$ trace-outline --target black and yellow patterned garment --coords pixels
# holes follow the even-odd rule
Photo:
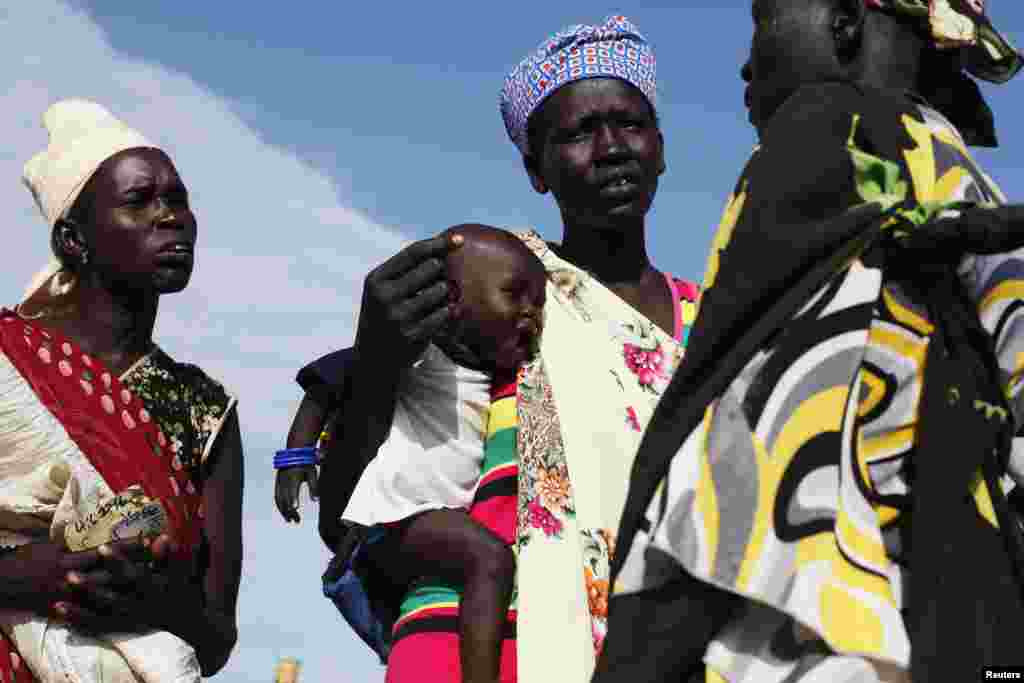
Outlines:
[[[701,307],[686,357],[647,431],[633,474],[622,527],[609,637],[609,655],[652,652],[645,680],[664,680],[669,649],[656,642],[686,639],[689,616],[664,609],[643,621],[636,607],[686,573],[746,600],[716,633],[705,656],[707,680],[750,683],[864,681],[914,681],[975,680],[979,666],[1018,661],[1024,611],[1012,561],[983,478],[982,459],[1008,446],[1024,364],[1024,255],[964,256],[942,263],[908,262],[894,245],[907,234],[969,205],[993,207],[1004,202],[998,190],[974,163],[957,131],[941,115],[901,92],[872,91],[852,84],[833,83],[804,87],[779,110],[735,188],[711,250]],[[1002,487],[1024,479],[1019,456],[1010,459]]]

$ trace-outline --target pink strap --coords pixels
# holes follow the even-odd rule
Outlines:
[[[676,278],[667,273],[663,273],[673,298],[674,306],[674,328],[673,337],[678,343],[683,343],[683,302],[696,303],[699,297],[699,287],[694,283]]]

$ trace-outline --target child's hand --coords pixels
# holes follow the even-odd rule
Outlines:
[[[304,465],[277,470],[275,485],[275,503],[280,513],[287,522],[299,523],[298,503],[302,484],[307,483],[311,500],[316,501],[318,497],[317,487],[318,483],[317,468],[313,465]]]

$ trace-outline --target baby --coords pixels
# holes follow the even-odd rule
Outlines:
[[[464,586],[459,614],[460,656],[464,682],[494,683],[498,677],[503,626],[514,583],[514,558],[510,546],[467,514],[481,474],[492,383],[495,376],[514,377],[518,368],[535,355],[539,344],[545,299],[546,270],[538,258],[512,233],[484,226],[463,224],[457,230],[464,238],[463,246],[448,257],[449,284],[459,305],[459,316],[434,341],[407,374],[400,389],[390,434],[362,475],[342,515],[342,520],[388,534],[400,534],[399,561],[410,577],[432,576]]]

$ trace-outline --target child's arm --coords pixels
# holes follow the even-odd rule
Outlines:
[[[297,448],[315,446],[324,427],[329,407],[329,392],[324,385],[311,387],[305,394],[294,418],[287,439],[287,448]],[[275,502],[280,513],[286,521],[296,523],[300,521],[298,507],[301,485],[306,482],[312,500],[317,500],[318,496],[317,486],[318,482],[316,465],[303,465],[277,470],[275,481]]]

